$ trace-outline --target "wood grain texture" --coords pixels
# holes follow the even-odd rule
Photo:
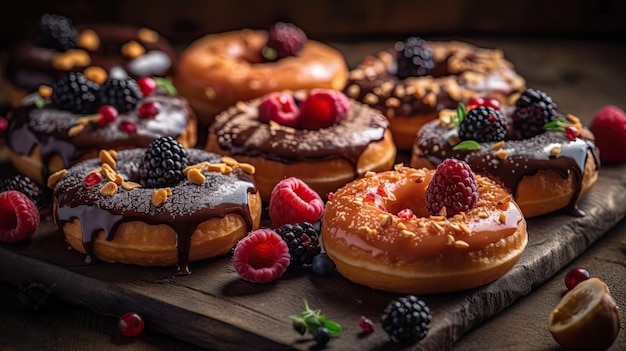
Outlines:
[[[333,346],[342,349],[387,349],[392,346],[383,332],[364,337],[359,335],[358,317],[363,314],[375,319],[389,301],[399,295],[374,290],[351,283],[338,274],[328,278],[314,277],[307,268],[289,272],[278,281],[262,285],[245,282],[235,272],[229,255],[191,265],[191,276],[161,280],[172,268],[150,268],[113,264],[85,264],[83,255],[69,250],[52,223],[47,219],[31,241],[24,244],[0,247],[0,279],[16,284],[37,280],[53,287],[55,294],[71,304],[87,307],[101,314],[116,316],[133,309],[143,315],[149,328],[208,349],[256,350],[261,349],[309,349],[313,344],[309,337],[301,337],[293,331],[288,315],[302,310],[302,298],[344,327],[343,337],[333,340]],[[626,166],[603,169],[597,184],[579,204],[588,215],[580,218],[557,214],[528,220],[529,244],[519,261],[510,272],[487,286],[459,293],[422,296],[432,309],[433,321],[428,336],[410,349],[418,350],[447,349],[463,335],[528,294],[580,254],[623,218],[626,212]]]

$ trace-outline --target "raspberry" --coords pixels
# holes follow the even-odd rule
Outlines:
[[[143,164],[139,171],[143,185],[149,188],[153,188],[173,186],[186,178],[182,170],[188,166],[187,153],[183,145],[171,136],[165,136],[153,140],[146,150]]]
[[[90,80],[82,72],[69,72],[54,82],[52,86],[53,90],[51,97],[52,103],[59,108],[65,110],[78,114],[83,114],[94,113],[99,106],[97,103],[97,94],[100,88],[98,84]]]
[[[300,108],[301,112],[300,124],[302,128],[311,129],[317,129],[329,127],[347,118],[350,107],[350,102],[346,95],[339,91],[328,89],[312,89],[309,93],[307,97],[302,103]]]
[[[306,34],[298,27],[290,23],[277,22],[268,29],[268,40],[262,52],[263,58],[267,61],[273,61],[290,56],[296,55],[304,45],[307,40]]]
[[[269,229],[257,229],[249,234],[238,242],[233,253],[233,262],[236,272],[245,280],[257,283],[265,283],[277,279],[283,275],[287,268],[291,259],[287,245],[283,239],[274,231]]]
[[[433,54],[431,49],[427,42],[423,39],[418,37],[409,37],[402,42],[398,42],[394,45],[394,49],[397,53],[396,57],[397,69],[396,75],[401,79],[405,79],[409,77],[416,77],[428,75],[435,66],[433,59]]]
[[[8,243],[13,243],[25,240],[31,237],[39,226],[40,218],[39,211],[33,202],[24,194],[15,190],[10,190],[0,193],[0,241]]]
[[[594,134],[596,146],[598,147],[601,162],[612,163],[626,162],[626,116],[625,111],[614,105],[607,105],[595,113],[589,126],[589,130]]]
[[[268,123],[272,120],[282,125],[293,127],[297,127],[300,119],[300,110],[292,94],[281,92],[274,92],[268,94],[262,98],[262,100],[258,107],[258,117],[261,122]]]
[[[296,224],[286,224],[279,228],[275,229],[275,231],[286,243],[289,249],[291,259],[290,266],[295,267],[312,264],[313,259],[321,253],[321,248],[319,240],[319,234],[315,229],[313,225],[307,222],[303,222]]]
[[[458,213],[467,211],[473,208],[476,204],[478,200],[478,190],[474,173],[468,164],[463,161],[451,158],[448,158],[438,165],[434,175],[426,190],[426,207],[431,215],[438,215],[445,206],[447,216],[450,217]]]
[[[507,124],[505,119],[500,111],[484,105],[481,105],[473,108],[469,111],[459,126],[458,133],[459,137],[463,140],[474,140],[478,142],[500,141],[505,139],[507,135]]]
[[[413,295],[400,297],[390,302],[385,308],[380,316],[380,321],[384,330],[388,333],[391,341],[398,344],[408,344],[416,342],[422,339],[427,335],[432,317],[430,309],[424,301]]]
[[[543,126],[547,123],[556,120],[559,116],[557,110],[557,106],[550,97],[545,92],[534,89],[527,89],[520,97],[517,101],[514,112],[512,113],[513,125],[516,131],[522,139],[530,138],[544,132]]]
[[[48,48],[62,52],[66,51],[75,47],[76,38],[78,37],[78,32],[70,19],[64,16],[53,14],[44,14],[40,20],[39,26],[35,35],[34,41],[37,46]]]
[[[30,178],[24,175],[18,174],[11,178],[4,179],[0,181],[0,193],[9,190],[16,190],[21,192],[27,196],[38,208],[42,207],[44,192],[42,188]]]
[[[295,177],[289,177],[279,182],[273,189],[270,195],[269,210],[269,215],[274,228],[281,227],[286,224],[293,224],[303,222],[314,223],[320,219],[323,213],[324,207],[323,201],[319,195],[300,179]]]

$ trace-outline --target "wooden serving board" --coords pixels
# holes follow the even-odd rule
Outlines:
[[[337,272],[329,278],[316,277],[306,268],[288,272],[278,280],[267,284],[253,284],[242,280],[235,271],[229,255],[191,264],[192,275],[162,281],[161,277],[172,272],[172,267],[150,268],[117,264],[85,264],[83,255],[69,249],[49,218],[43,221],[36,235],[26,243],[0,245],[0,279],[15,284],[38,281],[53,287],[54,294],[69,303],[89,308],[100,314],[117,316],[130,310],[142,313],[148,328],[208,349],[231,350],[308,350],[315,346],[310,334],[301,337],[293,328],[289,315],[303,311],[303,299],[307,299],[312,308],[321,310],[326,316],[342,325],[343,334],[329,343],[328,350],[384,350],[393,349],[422,350],[447,349],[465,333],[505,309],[518,299],[528,294],[580,254],[626,216],[626,165],[602,168],[597,184],[579,204],[588,215],[579,218],[560,214],[554,214],[528,220],[529,243],[526,250],[512,270],[496,281],[481,288],[450,294],[421,296],[431,308],[433,317],[429,333],[421,342],[403,347],[392,344],[378,322],[378,316],[388,302],[399,295],[378,291],[351,283]],[[377,322],[377,332],[367,335],[362,334],[358,322],[362,314]]]

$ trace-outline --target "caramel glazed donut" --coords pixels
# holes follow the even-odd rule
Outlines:
[[[507,272],[516,262],[527,245],[526,222],[518,206],[507,191],[488,178],[476,175],[479,198],[474,208],[448,218],[444,215],[431,216],[426,208],[425,192],[436,170],[417,169],[396,165],[395,170],[368,174],[336,191],[328,200],[322,221],[321,236],[325,251],[336,264],[341,274],[352,282],[385,291],[401,293],[427,294],[453,292],[477,287],[493,281]],[[395,214],[405,209],[411,209],[415,216],[411,218],[401,217]]]
[[[469,164],[473,171],[496,179],[511,192],[526,218],[530,218],[563,209],[568,214],[574,216],[584,216],[584,212],[578,206],[579,200],[591,189],[598,179],[600,162],[592,133],[582,126],[578,118],[570,114],[566,117],[581,133],[571,140],[564,131],[547,130],[540,134],[527,139],[510,138],[497,142],[479,142],[479,149],[454,149],[455,145],[460,142],[458,127],[451,124],[444,110],[440,118],[424,125],[417,135],[411,157],[410,166],[415,167],[434,168],[446,158],[452,157],[462,160]],[[514,125],[510,119],[510,113],[504,112],[505,118],[509,119],[509,125]],[[509,137],[513,132],[513,128],[509,128]]]
[[[102,150],[100,157],[83,161],[68,169],[64,169],[51,175],[47,185],[54,190],[53,210],[55,223],[73,249],[87,255],[86,262],[93,263],[99,261],[152,266],[164,266],[177,265],[177,274],[190,274],[188,262],[205,259],[228,253],[236,243],[250,231],[259,228],[261,215],[261,201],[253,181],[254,167],[198,149],[187,149],[188,166],[185,171],[187,178],[170,187],[156,188],[141,187],[139,170],[144,161],[145,149],[133,149],[116,152]],[[95,182],[90,182],[95,171],[103,175]]]
[[[246,103],[241,102],[218,115],[209,129],[209,137],[206,147],[208,151],[234,157],[239,161],[252,164],[256,167],[255,181],[264,201],[269,201],[272,190],[277,183],[288,177],[299,177],[324,199],[331,192],[369,171],[382,171],[391,169],[395,161],[396,151],[386,118],[377,111],[351,99],[347,119],[329,127],[318,129],[301,129],[284,126],[272,121],[265,123],[258,119],[258,106],[263,98],[258,98]],[[294,94],[307,94],[304,90]]]
[[[501,50],[480,48],[470,44],[457,41],[421,41],[421,45],[432,51],[432,69],[423,72],[421,76],[409,76],[403,79],[398,73],[398,60],[402,59],[399,52],[408,44],[396,43],[396,48],[391,48],[366,57],[356,68],[350,71],[345,90],[347,95],[380,111],[390,120],[390,128],[398,150],[410,151],[417,132],[423,124],[436,118],[439,110],[446,109],[455,109],[459,102],[466,103],[471,99],[477,97],[490,97],[498,100],[502,105],[512,105],[525,87],[525,80],[515,72],[513,64],[504,58]],[[410,74],[403,71],[404,76]]]
[[[150,142],[157,137],[169,135],[174,137],[186,147],[193,147],[196,142],[196,119],[186,100],[169,92],[164,87],[158,87],[149,95],[141,98],[134,109],[119,114],[113,122],[103,125],[99,122],[102,117],[99,113],[91,114],[74,113],[55,106],[49,98],[43,98],[37,93],[29,95],[10,115],[7,141],[10,160],[18,171],[43,185],[49,174],[61,169],[66,168],[81,160],[95,157],[101,148],[118,150],[142,147],[147,147]],[[141,112],[141,105],[152,103],[159,105],[159,113],[146,119]]]
[[[344,86],[348,72],[347,65],[342,54],[330,46],[314,40],[307,40],[295,56],[281,58],[274,62],[263,62],[262,51],[268,39],[268,31],[245,29],[243,30],[208,35],[195,41],[181,52],[173,82],[181,95],[187,98],[198,116],[199,123],[208,126],[217,114],[227,109],[239,101],[248,101],[274,91],[322,88],[341,90]]]
[[[57,22],[65,23],[67,37],[61,45],[57,39],[45,37],[45,39],[24,41],[18,44],[12,51],[7,60],[5,86],[9,100],[14,107],[28,94],[36,91],[40,85],[49,85],[68,71],[80,71],[90,66],[100,67],[109,72],[112,68],[119,67],[132,77],[167,77],[172,76],[176,62],[175,52],[170,42],[153,30],[128,24],[79,24],[74,27],[70,20],[58,15],[53,15]]]

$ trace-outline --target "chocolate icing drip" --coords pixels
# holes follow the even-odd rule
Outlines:
[[[51,158],[56,155],[60,156],[63,162],[63,167],[67,168],[79,161],[94,156],[100,149],[126,149],[147,147],[151,141],[157,137],[168,135],[175,137],[180,136],[186,128],[190,115],[188,103],[182,98],[170,96],[160,88],[151,95],[143,99],[134,110],[121,114],[111,123],[105,126],[101,126],[96,122],[88,123],[82,132],[72,138],[68,134],[69,129],[76,124],[78,119],[84,116],[57,109],[48,102],[41,108],[35,107],[36,94],[30,95],[13,113],[10,120],[7,144],[10,149],[17,154],[28,156],[38,147],[41,155],[42,163],[47,166]],[[146,119],[140,118],[137,110],[143,102],[158,102],[161,106],[161,112],[153,119]],[[119,126],[124,121],[133,123],[137,125],[137,132],[132,134],[124,133]],[[47,179],[48,167],[42,167],[43,179]]]
[[[350,110],[348,118],[328,128],[313,130],[286,127],[274,122],[268,123],[259,122],[257,108],[262,99],[255,99],[244,107],[236,106],[217,116],[215,121],[210,128],[210,134],[216,135],[220,147],[234,155],[243,155],[268,159],[287,164],[305,161],[319,161],[340,158],[346,159],[356,167],[359,158],[364,151],[371,142],[382,140],[388,125],[387,119],[378,112],[366,106],[355,101],[351,101]]]
[[[594,142],[580,137],[574,140],[570,140],[566,137],[564,132],[554,131],[547,131],[530,139],[505,141],[504,149],[508,152],[506,159],[500,159],[491,148],[495,142],[481,142],[479,150],[453,150],[454,143],[450,144],[449,140],[458,140],[458,128],[450,128],[443,126],[437,120],[427,123],[418,133],[416,142],[422,157],[426,157],[431,163],[436,165],[440,163],[446,158],[455,158],[463,160],[469,164],[475,172],[487,175],[499,182],[516,197],[517,187],[524,176],[531,176],[542,170],[549,170],[558,172],[563,178],[568,178],[572,174],[574,183],[574,193],[566,209],[569,214],[575,216],[584,216],[584,212],[578,208],[578,198],[581,192],[586,160],[590,151],[599,166],[599,161]],[[557,156],[551,156],[551,150],[556,147],[562,150]]]
[[[85,186],[84,179],[89,172],[101,166],[100,159],[90,159],[79,163],[69,169],[67,175],[58,182],[54,190],[55,206],[54,217],[57,225],[62,231],[64,224],[75,219],[80,220],[83,237],[83,246],[87,254],[87,261],[97,261],[93,249],[93,242],[98,232],[103,232],[106,240],[114,240],[116,230],[123,222],[141,221],[151,225],[166,224],[176,232],[177,238],[178,261],[176,274],[189,274],[189,254],[192,235],[199,224],[211,218],[221,218],[230,213],[238,214],[245,220],[249,232],[252,228],[253,222],[248,205],[248,193],[257,192],[251,176],[239,169],[225,175],[218,172],[202,171],[207,180],[201,185],[193,184],[186,180],[172,188],[172,194],[165,203],[157,207],[151,204],[151,197],[154,189],[140,188],[128,191],[120,187],[115,195],[107,197],[100,195],[100,188],[108,181],[105,179],[95,186]],[[139,165],[143,162],[145,149],[132,149],[118,152],[117,167],[116,171],[123,176],[125,180],[139,182],[137,178]],[[190,165],[206,161],[213,163],[220,163],[221,156],[196,149],[187,149]]]

